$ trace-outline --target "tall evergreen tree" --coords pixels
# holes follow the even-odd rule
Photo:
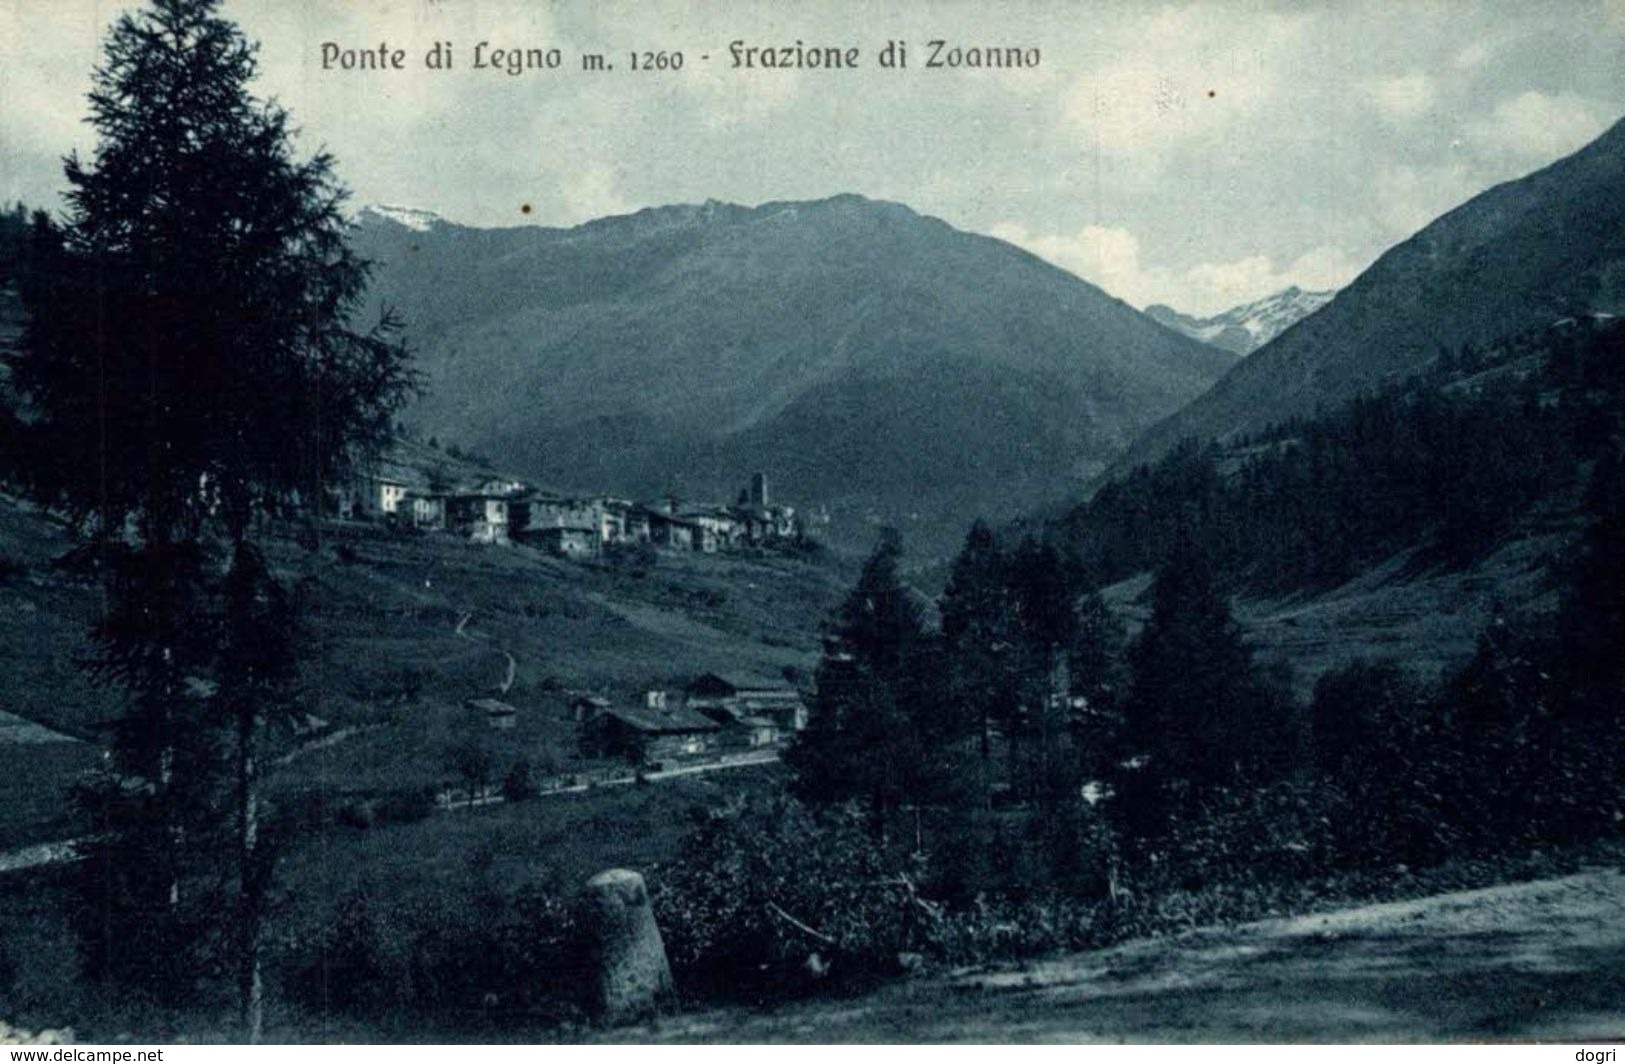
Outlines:
[[[1071,644],[1065,648],[1070,694],[1082,700],[1082,709],[1069,722],[1074,731],[1085,775],[1097,779],[1107,776],[1120,730],[1119,716],[1124,695],[1123,626],[1096,590],[1091,590],[1079,596],[1075,604]]]
[[[897,531],[886,528],[855,585],[835,614],[825,640],[825,653],[816,673],[816,690],[808,724],[786,756],[801,795],[814,802],[868,801],[877,831],[884,832],[889,812],[906,798],[917,796],[924,753],[920,742],[919,719],[932,706],[931,685],[923,669],[928,640],[924,611],[916,593],[901,583],[899,564],[903,545]]]
[[[991,529],[980,519],[974,523],[959,554],[955,558],[944,593],[939,600],[943,641],[948,660],[945,700],[963,714],[962,725],[975,732],[985,772],[990,755],[992,724],[1010,720],[1014,704],[1011,676],[1015,646],[1013,609],[1006,580],[1005,561]]]
[[[1073,785],[1079,765],[1071,743],[1069,654],[1077,633],[1075,575],[1052,544],[1029,536],[1017,547],[1006,563],[1006,581],[1013,614],[1015,635],[1015,716],[1006,730],[1010,744],[1012,782],[1017,790],[1051,805]]]
[[[117,20],[88,100],[98,142],[93,161],[67,160],[69,213],[63,226],[39,226],[23,294],[31,322],[11,372],[25,420],[10,472],[36,498],[59,509],[102,547],[112,607],[99,632],[103,672],[129,691],[128,711],[114,732],[98,842],[87,846],[91,876],[117,862],[105,856],[138,836],[171,858],[152,867],[176,869],[154,893],[163,903],[119,915],[121,881],[88,882],[88,894],[102,896],[98,934],[104,974],[140,979],[127,935],[160,932],[180,948],[196,945],[185,867],[200,854],[182,811],[208,799],[211,776],[228,780],[235,849],[232,954],[246,1035],[257,1036],[260,1012],[259,946],[265,872],[259,825],[256,745],[267,712],[292,694],[291,607],[256,542],[267,520],[312,507],[353,455],[381,441],[413,380],[391,316],[364,332],[352,327],[369,271],[345,246],[344,194],[327,153],[297,159],[285,111],[253,98],[256,47],[217,12],[218,0],[154,0],[150,8]],[[219,733],[231,751],[228,770],[208,760],[200,723]]]
[[[1264,775],[1277,768],[1292,749],[1283,707],[1261,680],[1228,605],[1211,580],[1210,568],[1195,549],[1186,545],[1158,572],[1153,588],[1152,616],[1128,653],[1133,681],[1125,709],[1126,754],[1144,765],[1140,778],[1162,795],[1197,794],[1208,785]]]

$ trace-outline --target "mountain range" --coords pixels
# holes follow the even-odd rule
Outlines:
[[[1335,291],[1306,291],[1293,286],[1268,296],[1232,308],[1216,315],[1199,318],[1180,312],[1164,304],[1155,304],[1145,308],[1145,313],[1154,320],[1181,333],[1239,356],[1245,356],[1267,343],[1293,324],[1320,309],[1335,295]]]
[[[1188,437],[1215,438],[1253,432],[1273,422],[1329,408],[1425,368],[1440,355],[1483,346],[1566,318],[1625,313],[1625,120],[1582,149],[1530,175],[1495,186],[1439,218],[1386,253],[1330,301],[1234,366],[1211,390],[1143,435],[1116,465],[1119,471],[1154,459]]]
[[[357,217],[353,243],[376,264],[373,298],[402,309],[427,391],[406,416],[415,428],[546,484],[647,497],[673,492],[693,501],[729,501],[751,471],[765,471],[782,499],[827,511],[833,541],[864,548],[879,524],[897,524],[925,558],[952,549],[974,517],[999,520],[1076,491],[1144,430],[1209,388],[1234,357],[1161,326],[1126,303],[1010,244],[961,231],[899,205],[847,195],[820,201],[744,207],[721,203],[657,208],[569,228],[471,229],[407,208],[367,208]]]

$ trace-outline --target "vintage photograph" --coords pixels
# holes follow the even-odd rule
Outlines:
[[[1625,1040],[1625,91],[1622,0],[1011,0],[718,0],[0,0],[0,1044],[887,1043],[1589,1043]]]

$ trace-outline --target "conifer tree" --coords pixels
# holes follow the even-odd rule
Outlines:
[[[223,821],[230,824],[234,902],[229,949],[247,1037],[258,1035],[260,1008],[259,945],[267,864],[260,834],[257,744],[268,713],[293,696],[292,608],[259,544],[269,521],[312,508],[354,455],[381,442],[413,379],[389,314],[366,332],[354,328],[369,270],[345,245],[344,194],[327,153],[297,159],[286,112],[251,95],[256,47],[217,12],[218,0],[155,0],[114,23],[90,95],[90,122],[99,138],[92,160],[66,160],[69,211],[63,224],[37,227],[22,296],[31,320],[11,374],[24,413],[9,475],[35,498],[57,509],[98,546],[112,608],[99,630],[100,672],[128,692],[127,711],[113,731],[109,774],[92,800],[100,828],[87,850],[82,933],[101,940],[86,951],[103,975],[142,982],[139,940],[157,935],[184,957],[198,948],[200,898],[193,888]],[[130,846],[163,859],[132,869],[117,854]],[[147,987],[170,997],[186,990],[173,980]],[[154,876],[145,892],[131,879]]]
[[[886,528],[855,585],[835,614],[825,640],[825,652],[816,674],[816,692],[806,728],[785,758],[796,775],[796,790],[808,800],[823,803],[857,800],[868,802],[877,832],[884,832],[889,812],[905,798],[918,795],[923,751],[920,743],[919,718],[932,707],[931,686],[924,670],[928,638],[923,610],[914,592],[901,583],[899,566],[903,543],[896,530]]]
[[[964,714],[963,725],[975,733],[985,771],[990,755],[990,734],[993,723],[1010,718],[1013,701],[1010,673],[1015,646],[1013,609],[1006,581],[1005,562],[991,529],[980,519],[973,524],[961,550],[954,560],[946,587],[939,601],[943,641],[949,667],[946,700]]]
[[[1190,543],[1181,547],[1155,577],[1151,618],[1129,652],[1131,687],[1125,710],[1126,755],[1145,766],[1139,781],[1150,781],[1150,790],[1140,789],[1140,799],[1181,794],[1196,796],[1209,785],[1268,775],[1292,750],[1282,706],[1262,681],[1228,605],[1211,580],[1210,568]],[[1140,811],[1152,822],[1158,812],[1149,805]]]

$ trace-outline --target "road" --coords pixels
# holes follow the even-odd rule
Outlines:
[[[780,759],[776,748],[732,755],[716,760],[647,772],[642,777],[646,783],[684,776],[711,773],[774,763]],[[543,798],[562,795],[583,793],[589,790],[631,785],[639,782],[635,774],[607,778],[594,778],[589,782],[541,788],[531,798]],[[491,793],[472,800],[465,797],[445,800],[440,803],[441,809],[458,809],[502,803],[506,800],[500,793]]]
[[[800,1004],[769,1012],[729,1010],[683,1016],[607,1034],[624,1041],[810,1042],[1394,1042],[1541,1040],[1590,1042],[1625,1039],[1625,869],[1607,868],[1565,877],[1139,941],[1024,966],[919,978],[887,987],[866,998]]]

